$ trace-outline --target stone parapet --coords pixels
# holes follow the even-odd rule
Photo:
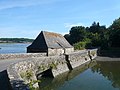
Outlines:
[[[26,58],[39,57],[47,56],[46,55],[46,53],[17,53],[13,54],[0,54],[0,60],[2,60],[11,59],[9,60],[13,59]]]
[[[91,50],[87,50],[74,52],[70,54],[68,54],[57,56],[51,56],[45,57],[47,56],[39,57],[39,56],[39,54],[36,54],[37,55],[38,55],[38,56],[32,56],[28,59],[24,61],[19,62],[12,65],[7,69],[8,75],[10,79],[12,87],[16,90],[16,88],[19,88],[19,90],[23,90],[23,88],[23,87],[28,88],[29,83],[31,83],[33,81],[37,81],[37,78],[43,76],[45,76],[56,77],[56,76],[73,69],[90,61],[96,57],[97,55],[97,49],[93,49]],[[33,84],[33,87],[38,87],[38,84]],[[35,55],[34,53],[30,55]],[[23,83],[18,83],[16,82],[21,82]],[[21,87],[22,89],[20,89]]]

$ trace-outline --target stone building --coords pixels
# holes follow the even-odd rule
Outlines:
[[[27,52],[30,53],[46,53],[48,55],[60,55],[65,53],[66,54],[73,52],[74,50],[73,46],[71,46],[65,38],[60,34],[50,32],[42,31],[41,32],[38,36],[33,42],[30,46],[27,47]]]

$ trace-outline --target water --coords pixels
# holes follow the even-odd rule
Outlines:
[[[40,86],[40,90],[120,90],[120,62],[94,62],[89,64],[83,65],[69,72],[63,73],[65,74],[60,75],[53,79],[54,78],[41,78],[41,83],[39,84]],[[0,53],[26,53],[26,47],[31,44],[16,43],[18,44],[13,43],[15,44],[0,44]]]
[[[26,47],[31,44],[25,43],[2,43],[4,44],[0,44],[0,54],[13,53],[26,53]]]
[[[40,86],[40,90],[120,90],[120,62],[99,62],[92,64],[92,66],[90,65],[86,65],[73,70],[74,71],[68,72],[67,72],[53,79],[51,78],[43,78],[39,79],[41,80]]]

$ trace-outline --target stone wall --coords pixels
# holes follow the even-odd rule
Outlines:
[[[18,53],[14,54],[0,54],[0,60],[2,60],[9,59],[9,60],[13,59],[26,58],[39,57],[47,56],[46,55],[46,53]]]
[[[74,48],[67,48],[63,49],[65,48],[52,49],[49,48],[48,51],[48,56],[61,55],[65,53],[66,54],[68,54],[74,52]]]
[[[74,47],[72,48],[65,48],[65,54],[68,54],[74,52]]]
[[[91,59],[95,59],[93,58],[97,57],[98,52],[99,54],[98,49],[90,49],[89,51],[88,49],[88,54],[90,58]]]
[[[42,72],[49,70],[47,69],[51,69],[52,76],[54,77],[67,71],[69,71],[67,64],[67,62],[65,60],[65,56],[63,55],[59,56],[55,56],[43,57],[37,57],[36,59],[36,57],[28,59],[28,60],[16,63],[17,64],[12,65],[7,69],[8,75],[10,79],[11,84],[14,89],[18,88],[18,86],[17,88],[18,85],[20,90],[26,89],[24,88],[28,87],[27,84],[28,84],[32,81],[37,81],[37,77],[40,76],[41,76],[45,73]],[[35,83],[34,87],[38,87],[38,85],[39,84]],[[23,85],[26,85],[26,87],[23,87]]]
[[[97,49],[92,49],[94,50],[86,50],[82,51],[74,52],[70,54],[68,54],[57,56],[41,57],[35,57],[35,56],[28,59],[29,60],[19,62],[10,66],[7,70],[9,78],[10,78],[12,87],[15,88],[19,88],[17,87],[15,86],[20,86],[18,87],[23,89],[18,89],[21,90],[22,90],[27,87],[28,88],[27,84],[28,85],[31,81],[37,81],[37,78],[43,75],[46,75],[47,72],[47,75],[51,75],[52,77],[56,77],[56,76],[65,72],[73,69],[74,68],[84,64],[95,58],[97,55]],[[38,84],[37,83],[32,86],[37,87],[38,87]],[[22,82],[21,84],[17,83],[15,82]],[[50,71],[48,74],[47,71]],[[22,86],[24,85],[25,87]]]
[[[75,53],[77,52],[75,52],[71,54],[68,55],[70,63],[73,69],[74,68],[80,66],[80,65],[85,63],[91,60],[90,59],[90,58],[87,51],[81,53],[79,52]]]
[[[60,55],[64,53],[64,50],[62,48],[58,49],[52,49],[48,48],[48,56]]]

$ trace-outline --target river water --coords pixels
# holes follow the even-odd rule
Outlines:
[[[26,53],[26,47],[31,44],[25,43],[2,43],[4,44],[0,44],[0,54],[13,53]]]
[[[116,62],[102,62],[98,61],[96,62],[88,63],[88,64],[80,66],[81,67],[76,68],[73,70],[69,72],[64,73],[60,75],[55,78],[44,77],[40,78],[41,83],[39,84],[40,88],[40,90],[120,90],[120,62],[114,61]],[[29,44],[18,44],[13,43],[15,44],[0,44],[0,53],[26,53],[26,48]]]
[[[94,64],[92,66],[90,65],[91,63],[87,65],[82,66],[84,67],[79,67],[70,72],[67,72],[53,79],[51,78],[44,78],[40,79],[41,81],[40,86],[40,90],[120,90],[120,62],[94,62]]]

